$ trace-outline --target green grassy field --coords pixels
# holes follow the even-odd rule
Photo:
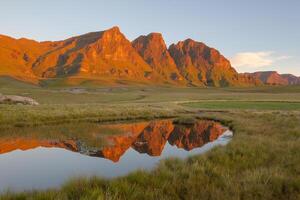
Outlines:
[[[0,79],[0,93],[22,95],[32,97],[42,104],[38,106],[8,105],[0,105],[0,129],[2,133],[9,130],[13,132],[21,127],[37,128],[41,125],[48,126],[60,124],[63,128],[65,124],[79,121],[96,123],[106,121],[145,119],[168,117],[182,117],[187,118],[194,116],[218,120],[234,130],[234,136],[231,142],[226,146],[218,147],[202,155],[192,157],[186,160],[169,159],[162,162],[150,172],[142,171],[134,172],[126,176],[109,180],[100,177],[71,180],[60,189],[43,191],[31,191],[15,194],[9,192],[1,195],[0,200],[13,199],[252,199],[300,199],[300,111],[299,107],[300,97],[300,87],[221,88],[189,88],[130,86],[106,87],[85,87],[78,91],[71,88],[43,88],[7,80]]]
[[[300,86],[283,86],[244,88],[179,88],[168,86],[161,87],[149,86],[145,86],[125,85],[110,87],[90,85],[88,86],[49,87],[40,87],[33,85],[15,81],[7,78],[0,78],[0,93],[7,94],[16,94],[31,97],[37,100],[41,104],[49,105],[54,104],[56,105],[61,104],[75,105],[82,104],[115,104],[138,103],[152,103],[175,102],[187,101],[210,100],[223,100],[256,101],[291,101],[300,102]],[[80,87],[80,91],[76,90]]]
[[[227,109],[225,110],[238,109],[242,110],[244,109],[265,110],[300,110],[300,102],[290,102],[270,101],[220,101],[203,101],[205,102],[201,102],[187,103],[182,105],[188,106],[193,108],[212,109]]]

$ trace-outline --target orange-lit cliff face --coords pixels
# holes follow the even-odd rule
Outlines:
[[[124,124],[108,125],[112,128],[117,128],[123,133],[106,137],[107,144],[103,147],[91,148],[84,146],[85,141],[67,140],[41,140],[29,138],[24,138],[8,139],[6,138],[0,139],[0,154],[10,152],[18,149],[23,150],[33,149],[39,147],[52,147],[61,148],[95,157],[102,157],[117,162],[126,151],[130,148],[132,148],[140,153],[146,153],[151,156],[160,156],[168,140],[171,145],[175,145],[179,148],[183,148],[186,150],[192,150],[218,138],[225,130],[219,123],[203,120],[198,121],[193,125],[188,126],[173,124],[172,120],[159,120],[161,121],[143,122],[131,124]]]
[[[124,80],[128,80],[152,84],[159,84],[166,83],[173,84],[202,86],[205,85],[217,86],[238,85],[252,85],[256,83],[251,79],[240,78],[236,71],[232,68],[228,60],[216,50],[207,46],[202,43],[194,41],[190,39],[171,45],[168,50],[161,34],[157,33],[152,33],[146,36],[141,36],[131,42],[121,33],[118,27],[113,28],[100,32],[94,32],[70,38],[62,41],[52,42],[40,42],[24,39],[14,39],[6,36],[0,35],[0,75],[6,75],[27,81],[36,82],[40,79],[44,79],[62,77],[78,77],[86,79],[107,79],[113,81]]]

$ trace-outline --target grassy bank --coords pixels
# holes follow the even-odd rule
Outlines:
[[[203,112],[199,117],[216,118],[234,129],[234,139],[226,147],[219,147],[201,156],[195,156],[185,160],[170,159],[161,162],[159,166],[151,172],[139,171],[118,179],[108,180],[97,178],[72,180],[66,184],[59,190],[37,191],[15,194],[8,193],[2,196],[2,200],[11,199],[299,199],[300,195],[300,113],[283,111],[277,112],[235,111],[221,113],[215,112]]]
[[[78,122],[96,122],[119,121],[126,120],[149,119],[173,117],[180,113],[186,112],[183,108],[176,105],[156,104],[132,104],[115,105],[105,104],[90,104],[78,105],[74,104],[66,105],[68,104],[48,105],[33,106],[13,105],[0,105],[0,130],[12,127],[19,127],[58,124]]]

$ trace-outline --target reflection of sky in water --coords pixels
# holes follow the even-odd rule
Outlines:
[[[56,148],[38,148],[26,151],[17,150],[12,152],[0,155],[0,192],[6,189],[17,190],[44,189],[46,188],[59,186],[72,177],[89,176],[95,175],[109,178],[127,174],[132,171],[139,169],[151,169],[162,159],[170,157],[186,158],[188,156],[202,153],[217,145],[226,145],[230,139],[230,137],[224,137],[231,132],[227,131],[215,141],[206,144],[200,148],[198,148],[188,151],[172,146],[167,142],[161,156],[157,157],[152,157],[146,154],[141,154],[131,148],[127,150],[125,154],[121,157],[119,162],[115,163],[107,159],[88,156],[62,149]]]

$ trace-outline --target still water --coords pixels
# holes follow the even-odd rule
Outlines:
[[[181,158],[185,158],[189,156],[203,153],[217,145],[224,145],[228,143],[232,136],[232,132],[217,122],[205,120],[198,120],[194,124],[184,125],[174,124],[172,120],[154,120],[156,121],[115,124],[98,125],[97,127],[87,128],[83,132],[77,133],[72,130],[65,129],[60,134],[58,129],[54,134],[39,132],[34,134],[22,133],[13,134],[13,136],[4,136],[0,138],[0,192],[8,189],[14,191],[19,191],[35,189],[44,189],[58,187],[71,178],[75,177],[92,176],[98,176],[108,178],[118,177],[139,169],[148,170],[152,169],[163,159],[172,157]]]

